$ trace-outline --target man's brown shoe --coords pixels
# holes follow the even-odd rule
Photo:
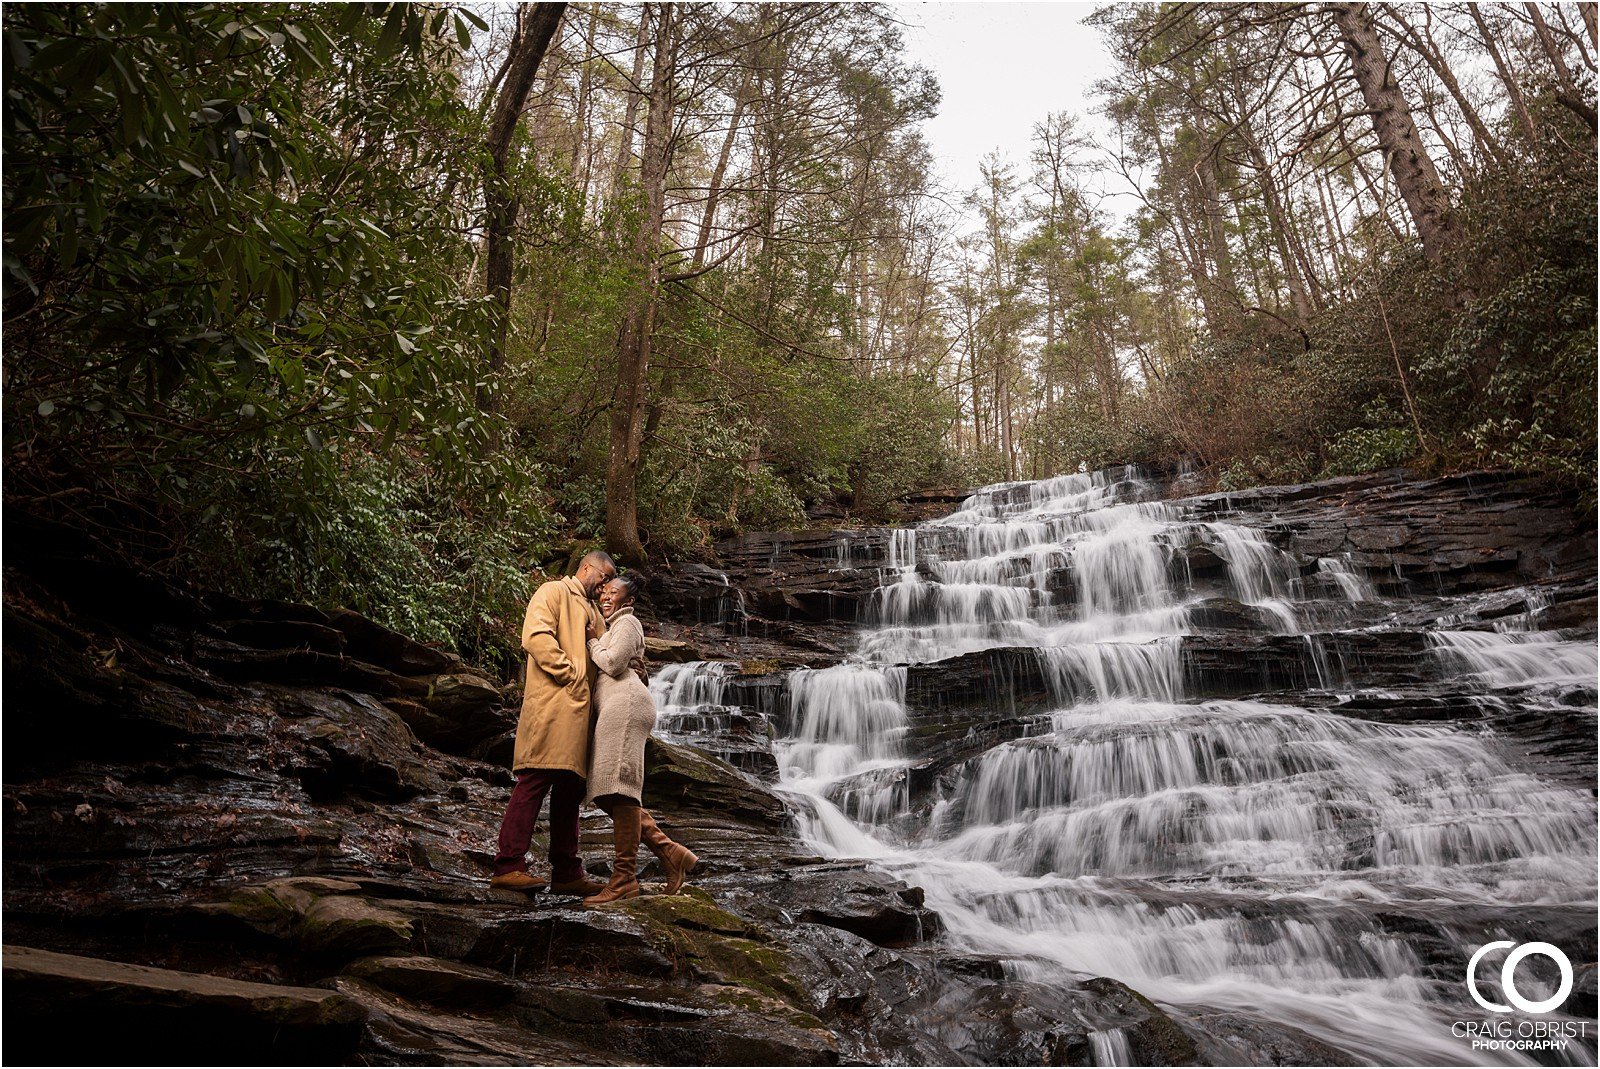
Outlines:
[[[550,885],[549,890],[550,894],[565,895],[590,896],[600,891],[604,885],[586,878],[580,878],[576,880],[557,883]]]
[[[534,893],[545,887],[547,880],[532,876],[524,871],[514,871],[496,875],[491,878],[490,885],[492,889],[519,891],[527,893]]]

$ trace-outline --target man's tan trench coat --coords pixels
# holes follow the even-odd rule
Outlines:
[[[589,659],[586,627],[591,618],[602,634],[606,626],[597,606],[589,600],[575,576],[541,584],[529,603],[521,634],[523,648],[529,655],[512,769],[562,769],[586,777],[590,731],[591,696],[595,671]]]

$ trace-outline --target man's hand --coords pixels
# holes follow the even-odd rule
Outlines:
[[[644,659],[637,657],[631,662],[630,666],[643,684],[648,685],[649,681],[649,675]]]

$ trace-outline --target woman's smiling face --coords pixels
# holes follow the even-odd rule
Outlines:
[[[631,603],[631,598],[622,584],[612,579],[603,587],[598,598],[599,606],[603,614],[609,616],[616,610]]]

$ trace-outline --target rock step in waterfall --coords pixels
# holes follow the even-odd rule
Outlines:
[[[665,729],[737,757],[773,731],[778,783],[797,803],[804,836],[824,855],[868,858],[924,889],[955,943],[974,953],[1003,955],[1019,977],[1095,974],[1116,978],[1181,1014],[1240,1013],[1306,1033],[1362,1062],[1459,1062],[1521,1056],[1469,1050],[1448,1022],[1477,1015],[1461,978],[1472,950],[1496,937],[1556,942],[1578,963],[1595,961],[1595,801],[1592,787],[1597,668],[1593,613],[1552,615],[1551,585],[1516,573],[1451,592],[1425,589],[1402,564],[1382,568],[1384,534],[1363,534],[1369,550],[1289,553],[1278,517],[1216,497],[1158,501],[1159,487],[1135,468],[983,488],[946,517],[877,535],[876,587],[860,600],[854,647],[842,664],[787,673],[779,693],[744,687],[725,662],[673,666],[654,683]],[[1593,595],[1593,564],[1580,560],[1563,572],[1563,595]],[[1593,965],[1565,1012],[1593,1016]],[[1557,977],[1523,967],[1530,998],[1551,994]],[[859,572],[845,535],[827,567]],[[1593,1029],[1563,1057],[1594,1063]],[[1116,1064],[1118,1037],[1096,1038],[1095,1057]],[[1569,738],[1588,739],[1588,753],[1557,752]]]

